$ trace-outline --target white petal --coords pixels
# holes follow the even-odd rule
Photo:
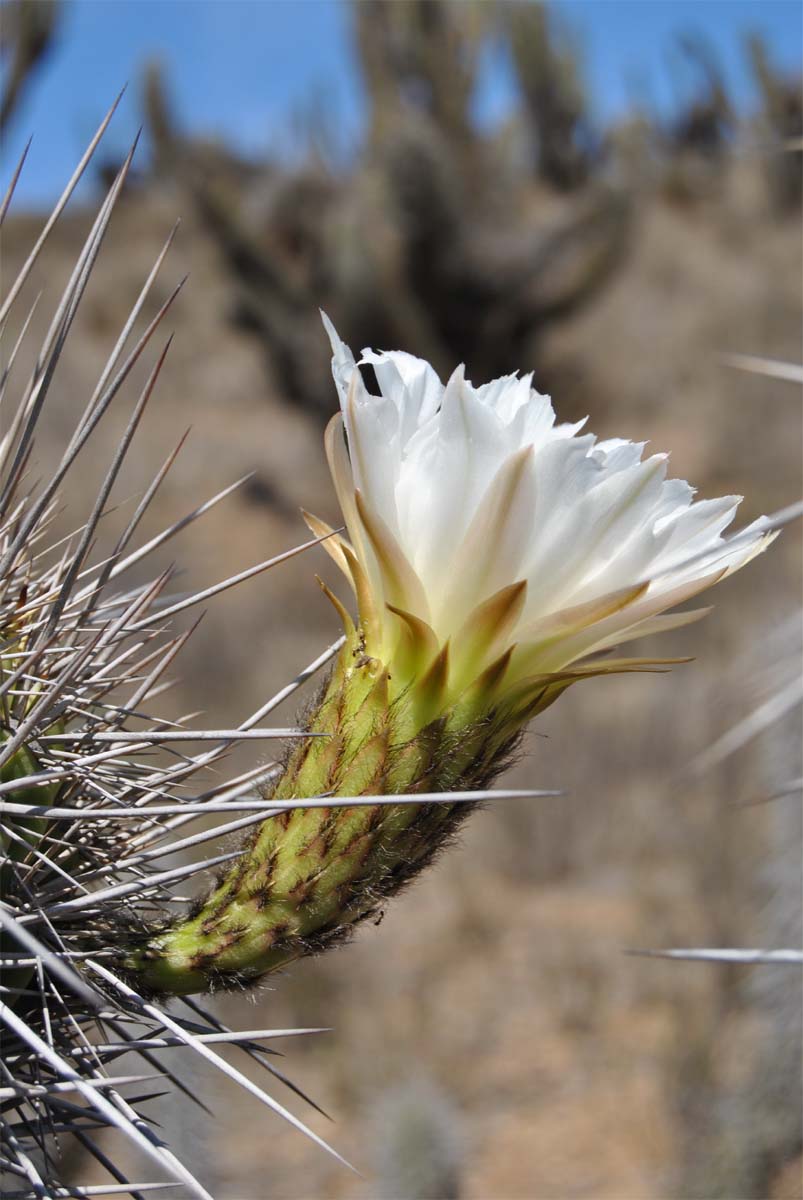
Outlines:
[[[717,570],[704,576],[666,587],[650,588],[643,598],[575,635],[566,639],[564,643],[553,646],[546,652],[540,670],[556,670],[605,646],[628,640],[624,634],[649,618],[657,616],[669,609],[686,601],[717,582],[722,576],[722,570]]]
[[[661,570],[667,570],[709,545],[714,548],[721,543],[721,533],[732,522],[741,499],[736,495],[712,500],[699,501],[685,510],[662,520],[659,525],[667,529],[670,535],[656,564]]]
[[[324,327],[329,338],[333,354],[332,363],[332,371],[339,397],[341,408],[344,412],[351,380],[356,364],[352,353],[348,346],[341,340],[331,320],[323,310],[319,310]]]
[[[637,465],[641,460],[646,443],[634,443],[624,439],[609,439],[596,443],[592,455],[609,473]]]
[[[494,474],[509,451],[510,439],[506,429],[492,410],[481,404],[465,385],[460,367],[448,382],[438,417],[419,431],[408,445],[396,488],[400,542],[431,596],[432,607],[437,608],[451,573],[451,562]]]
[[[523,566],[528,547],[535,508],[536,493],[533,448],[524,446],[506,459],[490,483],[456,554],[449,562],[449,583],[443,603],[436,615],[436,628],[453,627],[462,623],[473,608],[501,589],[523,578]]]
[[[393,402],[383,397],[373,397],[367,392],[358,367],[352,373],[344,414],[350,456],[356,487],[360,489],[373,509],[394,534],[398,535],[398,520],[395,496],[395,488],[401,465],[401,449],[399,431],[399,413]]]
[[[632,574],[633,568],[646,566],[652,554],[652,532],[648,517],[660,489],[666,458],[655,456],[645,462],[608,475],[595,459],[588,460],[598,468],[598,480],[577,498],[558,503],[564,514],[562,526],[557,527],[538,558],[529,564],[528,577],[538,576],[542,611],[547,612],[564,605],[569,606],[638,581],[642,578],[642,570]],[[537,616],[536,610],[529,606],[528,619]],[[579,475],[581,485],[588,480],[588,475]]]
[[[373,366],[382,395],[393,402],[399,412],[402,446],[406,444],[417,428],[432,418],[441,404],[444,388],[440,378],[426,361],[403,352],[377,352],[364,348],[360,361]]]

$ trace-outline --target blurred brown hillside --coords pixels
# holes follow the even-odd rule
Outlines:
[[[140,286],[177,217],[183,222],[153,298],[154,310],[186,271],[191,276],[168,321],[176,337],[115,501],[131,505],[189,425],[193,429],[149,519],[156,529],[249,471],[251,480],[163,552],[181,568],[177,589],[199,588],[306,539],[298,507],[337,518],[322,449],[322,422],[336,405],[317,305],[327,308],[353,347],[400,348],[433,359],[444,373],[465,358],[475,384],[495,373],[532,369],[563,421],[589,415],[589,429],[672,451],[672,470],[709,495],[744,493],[744,522],[801,496],[803,413],[795,386],[724,365],[732,352],[800,363],[803,253],[795,156],[781,149],[794,121],[794,85],[777,80],[756,45],[756,71],[766,71],[764,111],[748,129],[735,118],[708,62],[697,106],[669,129],[638,120],[602,135],[589,129],[581,75],[557,71],[567,47],[552,41],[539,6],[503,8],[525,83],[521,120],[488,145],[465,120],[473,51],[486,33],[481,18],[455,27],[450,5],[361,5],[361,58],[373,88],[374,125],[363,156],[348,176],[329,169],[320,155],[298,172],[240,162],[224,147],[188,143],[169,116],[169,82],[151,74],[147,105],[158,154],[117,210],[52,396],[48,438],[36,447],[34,473],[43,473],[71,432]],[[414,1200],[650,1200],[654,1198],[800,1200],[800,987],[794,972],[653,961],[624,955],[628,947],[800,945],[800,795],[756,804],[801,775],[798,707],[706,772],[688,772],[690,762],[800,671],[800,532],[789,527],[767,555],[717,590],[710,618],[664,638],[664,653],[696,656],[667,675],[609,678],[574,689],[533,728],[512,778],[520,785],[566,788],[565,798],[491,806],[470,821],[459,845],[350,947],[298,965],[251,996],[214,1000],[247,1027],[249,1005],[259,1005],[261,1024],[333,1027],[333,1033],[290,1044],[282,1068],[337,1119],[303,1115],[364,1173],[354,1178],[281,1123],[216,1083],[214,1120],[166,1100],[154,1103],[170,1140],[219,1200]],[[204,710],[210,728],[236,723],[338,637],[338,624],[312,577],[331,576],[324,553],[313,550],[214,600],[189,646],[180,680],[162,702],[165,713]],[[69,210],[52,235],[27,291],[44,291],[27,344],[35,347],[92,216]],[[92,437],[85,494],[70,493],[56,523],[66,533],[82,522],[125,417],[111,412]],[[3,234],[3,273],[12,279],[40,226],[18,211]]]

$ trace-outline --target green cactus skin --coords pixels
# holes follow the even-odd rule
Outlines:
[[[10,862],[23,862],[42,837],[47,827],[47,819],[40,817],[5,819],[17,836],[12,838],[0,831],[0,896],[7,897],[12,887],[13,875]],[[25,779],[41,769],[36,759],[27,747],[22,745],[0,769],[0,782],[7,783]],[[21,786],[10,793],[10,798],[14,802],[41,806],[52,804],[59,789],[59,783],[41,787],[29,787]],[[2,972],[4,985],[9,988],[24,988],[35,972],[32,968],[6,968]],[[4,933],[0,931],[0,955],[5,954],[7,950],[18,949],[17,944]],[[8,734],[0,732],[0,745],[7,740]],[[10,999],[13,1006],[14,1000],[12,992]]]
[[[192,917],[152,937],[148,944],[130,955],[125,966],[142,989],[177,995],[241,985],[347,937],[356,923],[377,913],[383,899],[398,891],[432,859],[473,805],[467,802],[294,809],[265,821],[250,839],[241,858]],[[278,801],[331,794],[349,796],[483,788],[505,766],[518,735],[518,723],[479,713],[470,693],[437,718],[428,720],[446,680],[448,649],[429,676],[406,695],[390,699],[388,670],[381,662],[364,654],[359,636],[351,634],[309,725],[310,732],[329,736],[308,739],[294,750],[272,798]]]
[[[0,780],[3,784],[25,779],[37,773],[41,768],[29,750],[23,744],[0,769]],[[46,787],[28,787],[22,786],[10,794],[16,802],[40,806],[51,803],[58,787],[51,785]],[[46,822],[41,818],[28,818],[15,822],[19,827],[19,833],[29,840],[37,840],[45,830]],[[17,861],[26,853],[19,843],[0,834],[0,843],[4,852]],[[7,735],[0,734],[0,744],[7,740]]]

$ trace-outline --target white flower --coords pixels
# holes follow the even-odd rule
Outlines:
[[[697,619],[709,609],[661,616],[744,565],[772,541],[758,522],[731,547],[722,535],[740,504],[737,496],[693,502],[694,490],[683,480],[666,479],[667,455],[642,457],[644,446],[624,440],[601,441],[580,432],[584,423],[557,425],[550,399],[531,388],[531,376],[510,375],[475,388],[458,368],[444,386],[429,364],[406,353],[364,351],[359,364],[324,316],[333,349],[333,372],[342,410],[327,428],[327,454],[350,540],[334,535],[324,543],[355,589],[366,653],[396,667],[396,688],[406,687],[439,657],[451,703],[484,671],[503,679],[506,689],[551,675],[565,679],[634,665],[639,659],[570,667],[590,654]],[[372,366],[382,395],[369,395],[358,365]],[[308,520],[318,534],[329,531],[316,517]]]

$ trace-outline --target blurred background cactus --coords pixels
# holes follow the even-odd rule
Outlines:
[[[414,0],[404,4],[354,4],[355,44],[369,105],[365,145],[351,173],[335,173],[314,153],[295,171],[240,160],[225,147],[200,143],[183,135],[171,111],[169,81],[155,62],[145,73],[144,98],[158,178],[172,174],[195,205],[224,260],[232,283],[232,317],[263,345],[272,376],[287,398],[323,420],[329,412],[328,358],[316,325],[318,306],[330,312],[346,340],[355,345],[412,346],[446,377],[454,362],[465,361],[470,376],[486,378],[507,372],[512,362],[538,363],[538,338],[550,323],[566,319],[590,300],[622,263],[632,221],[628,193],[591,172],[594,138],[584,104],[578,56],[572,46],[557,46],[547,12],[541,5],[452,4],[437,0]],[[518,136],[527,146],[520,162],[509,154],[509,135],[483,136],[470,112],[478,61],[490,37],[504,37],[510,45],[523,98]],[[557,206],[554,197],[572,191],[579,194]]]
[[[383,1200],[430,1200],[433,1196],[443,1200],[459,1200],[465,1189],[463,1174],[465,1146],[459,1115],[449,1097],[425,1078],[414,1078],[389,1087],[373,1117],[372,1126],[379,1197]]]
[[[221,27],[214,58],[194,58],[191,69],[223,107],[230,44],[245,64],[263,7],[229,5],[163,6],[146,49],[109,87],[131,80],[126,112],[146,131],[73,326],[30,457],[30,476],[51,478],[176,216],[183,225],[169,252],[175,277],[192,276],[169,320],[177,333],[157,385],[158,422],[143,420],[115,494],[141,496],[189,424],[194,429],[141,521],[144,543],[251,471],[244,487],[182,530],[181,552],[166,542],[133,568],[132,590],[180,560],[186,598],[304,539],[298,506],[336,518],[320,447],[320,426],[336,406],[316,308],[326,306],[349,342],[397,347],[431,358],[445,374],[462,358],[475,379],[531,367],[566,421],[591,413],[594,429],[672,449],[673,473],[699,481],[704,494],[745,492],[747,520],[800,496],[801,139],[799,66],[765,16],[788,5],[716,6],[716,28],[682,4],[654,70],[636,57],[627,106],[612,114],[600,101],[599,39],[586,33],[583,4],[440,3],[271,6],[259,86],[305,57],[331,7],[348,14],[348,51],[364,100],[362,128],[349,144],[337,106],[311,96],[292,122],[292,149],[203,132],[187,101],[186,48],[176,57],[166,40],[173,12],[185,38],[215,12]],[[182,1035],[98,976],[102,1023],[123,1004],[126,1022],[113,1030],[70,1025],[80,1003],[45,969],[44,984],[56,1051],[97,1054],[131,1101],[217,1200],[278,1196],[351,1200],[423,1187],[467,1197],[757,1196],[800,1200],[800,997],[794,967],[679,963],[622,957],[626,947],[799,947],[800,698],[793,695],[801,571],[799,540],[791,529],[749,579],[737,576],[717,598],[716,623],[676,641],[698,661],[666,679],[593,685],[541,720],[511,783],[568,789],[564,798],[480,812],[456,851],[345,953],[299,965],[254,998],[233,996],[161,1013]],[[181,679],[150,707],[159,720],[204,710],[192,725],[226,730],[303,672],[338,633],[311,577],[327,569],[322,556],[292,558],[261,587],[222,592],[182,653]],[[40,33],[23,44],[3,8],[4,170],[13,171],[12,138],[44,133],[30,115],[58,64],[91,25],[107,28],[104,52],[82,50],[92,80],[146,25],[123,0],[116,6],[61,4],[45,54]],[[282,1060],[248,1040],[236,1059],[212,1040],[279,1029],[336,1028],[336,1034],[293,1041],[291,1080],[338,1118],[335,1143],[368,1177],[362,1182],[239,1094],[266,1069],[285,1076]],[[75,1093],[60,1092],[53,1122],[72,1189],[122,1187],[104,1163],[134,1182],[154,1173]],[[20,300],[44,290],[14,368],[25,380],[93,221],[78,203],[52,228]],[[23,190],[6,216],[2,242],[4,293],[41,230],[42,216],[25,210]],[[98,481],[73,471],[66,508],[52,513],[52,542],[72,534],[94,510]],[[213,1117],[119,1052],[127,1039],[165,1039],[151,1054],[215,1111]],[[18,1152],[40,1168],[41,1113],[2,1093]],[[128,425],[113,405],[93,432],[92,463],[103,478]],[[151,861],[155,871],[185,870],[193,857],[232,853],[203,818],[196,846]],[[510,104],[491,121],[476,101],[495,55],[507,62]],[[230,748],[207,789],[269,762],[260,742]],[[114,140],[95,157],[93,185],[112,186],[125,153]],[[194,1049],[182,1065],[176,1040],[194,1035],[244,1077],[231,1079]],[[399,1176],[408,1142],[427,1149],[428,1182]],[[193,891],[192,875],[156,885],[164,905]],[[764,357],[771,374],[733,370],[722,354]],[[594,5],[624,38],[632,6]],[[155,277],[144,323],[168,300],[173,286]],[[754,712],[780,695],[787,715],[756,726]],[[288,50],[281,22],[300,11],[304,34]],[[130,372],[134,405],[149,375],[141,361]],[[270,720],[292,727],[299,691]],[[22,864],[22,883],[42,878],[35,853]],[[312,1111],[310,1130],[330,1140],[327,1117]],[[753,82],[749,95],[733,84],[736,60]],[[62,912],[56,930],[77,929],[79,910]],[[116,544],[112,535],[91,552],[98,563]],[[94,123],[109,96],[83,105]],[[18,1175],[8,1193],[42,1187]],[[6,348],[29,310],[17,307]],[[57,903],[63,877],[42,893]],[[65,1136],[78,1119],[85,1142]],[[43,1086],[32,1067],[25,1087]]]
[[[20,101],[53,44],[57,32],[61,8],[61,0],[40,0],[36,3],[28,3],[24,0],[8,0],[3,6],[0,30],[0,54],[5,61],[5,77],[0,110],[0,134],[4,131]]]
[[[582,75],[582,49],[566,30],[555,30],[558,9],[549,9],[543,3],[519,4],[509,2],[500,6],[500,14],[509,43],[517,80],[522,94],[528,147],[538,176],[547,184],[562,191],[571,191],[587,181],[599,156],[589,112],[587,90]]]
[[[765,39],[754,33],[747,39],[747,50],[762,102],[757,124],[757,134],[764,144],[766,152],[766,174],[771,197],[779,213],[799,213],[803,186],[803,148],[800,143],[803,136],[803,93],[799,78],[785,75],[774,66]]]

